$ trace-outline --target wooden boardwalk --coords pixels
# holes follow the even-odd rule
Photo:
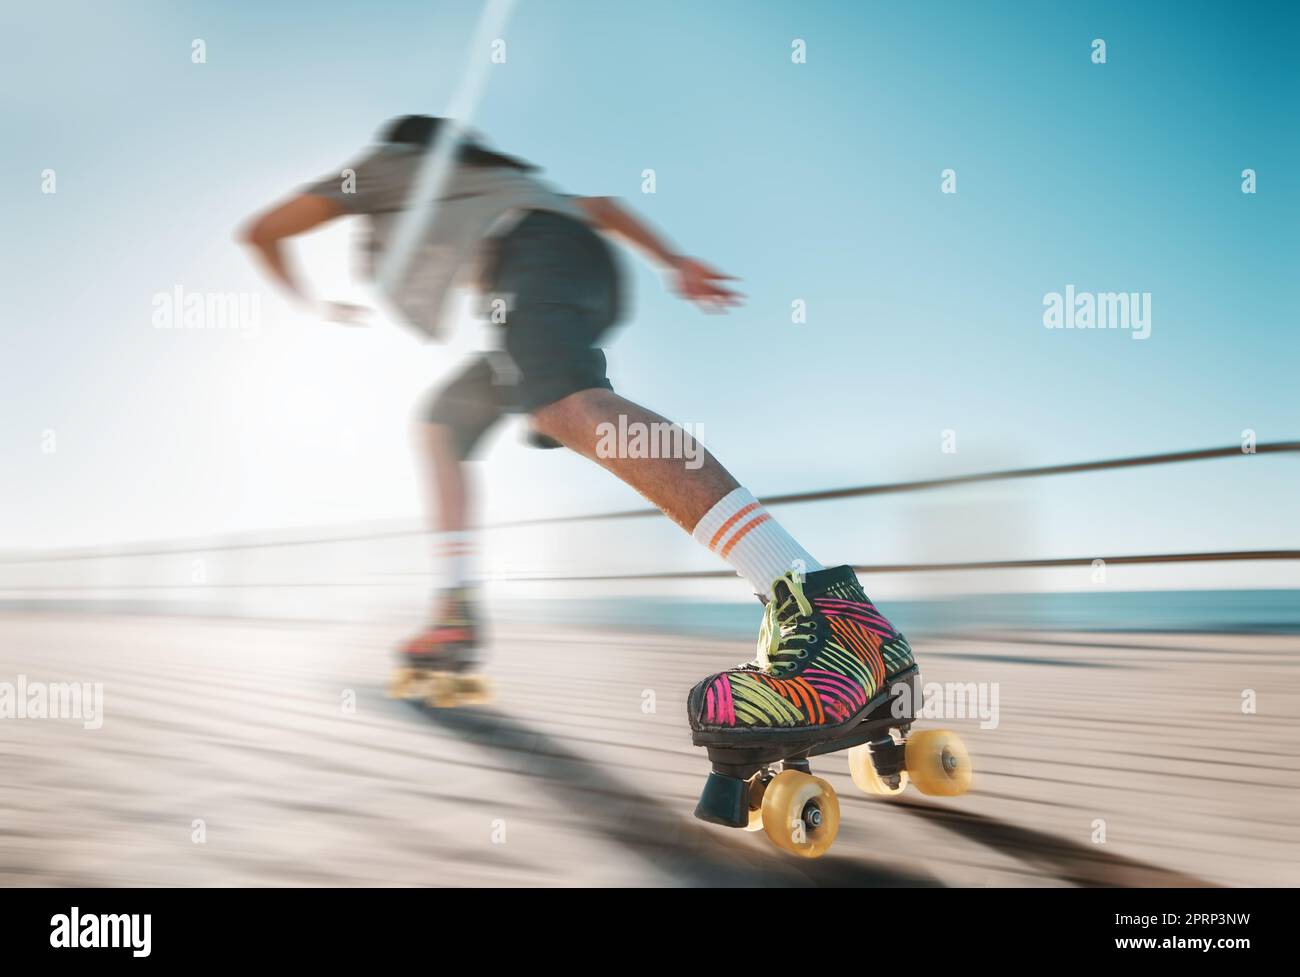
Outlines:
[[[863,796],[852,786],[842,754],[813,762],[841,794],[842,830],[829,856],[813,863],[781,855],[760,836],[701,824],[690,817],[708,762],[690,744],[684,721],[685,692],[701,674],[751,657],[744,642],[516,626],[495,630],[489,667],[499,693],[492,708],[434,712],[385,698],[389,649],[402,633],[393,627],[203,619],[14,613],[0,616],[0,681],[103,682],[105,710],[102,729],[69,720],[0,719],[0,885],[921,885],[1300,885],[1300,639],[1294,636],[1021,634],[914,641],[927,681],[996,683],[998,726],[983,730],[976,719],[943,720],[965,737],[977,764],[975,788],[965,798],[883,800]],[[1247,688],[1258,696],[1256,713],[1241,710]]]

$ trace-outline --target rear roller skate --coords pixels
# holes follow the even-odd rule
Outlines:
[[[712,767],[694,814],[705,821],[764,833],[781,851],[816,859],[830,848],[839,827],[840,807],[834,791],[826,781],[812,775],[809,758],[848,749],[850,771],[856,786],[868,793],[896,797],[910,784],[926,795],[956,796],[970,788],[970,759],[959,737],[948,731],[909,732],[921,702],[921,677],[906,641],[867,600],[848,566],[809,574],[805,582],[789,574],[775,582],[767,607],[757,661],[704,679],[692,690],[688,704],[694,744],[707,748]]]
[[[399,662],[389,686],[389,697],[406,700],[421,701],[434,708],[489,704],[493,698],[491,680],[475,671],[478,661],[479,633],[470,605],[463,590],[448,593],[442,603],[442,611],[437,621],[405,644],[398,653]]]

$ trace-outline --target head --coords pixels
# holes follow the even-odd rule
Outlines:
[[[392,144],[408,145],[426,149],[433,145],[444,123],[443,118],[421,115],[407,115],[390,120],[380,132],[379,141]],[[482,167],[508,167],[524,171],[533,171],[538,168],[524,161],[481,147],[467,135],[463,140],[457,159],[462,165]]]

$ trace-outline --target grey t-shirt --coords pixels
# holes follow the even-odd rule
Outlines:
[[[402,280],[387,298],[402,312],[412,326],[434,339],[440,338],[445,330],[445,310],[451,289],[458,281],[477,286],[486,242],[512,224],[512,218],[531,210],[547,210],[585,221],[585,215],[572,200],[523,170],[508,166],[486,167],[457,165],[453,168],[435,206],[433,219],[408,264]],[[369,274],[374,274],[376,259],[385,255],[401,211],[409,205],[409,195],[426,153],[418,147],[386,144],[342,168],[339,173],[305,186],[302,192],[335,200],[348,214],[367,215],[371,229]]]

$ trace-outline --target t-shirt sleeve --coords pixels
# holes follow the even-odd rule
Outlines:
[[[301,193],[324,197],[336,202],[346,213],[363,214],[400,210],[405,203],[413,173],[414,162],[410,153],[379,149],[344,165],[337,171],[301,188]]]

